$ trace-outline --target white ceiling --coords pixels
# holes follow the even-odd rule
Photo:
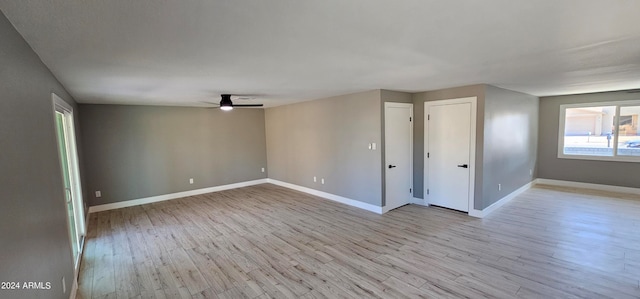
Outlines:
[[[640,88],[640,1],[628,0],[488,0],[446,1],[330,0],[314,1],[284,0],[254,1],[168,0],[0,0],[0,8],[50,69],[77,101],[84,103],[112,103],[198,106],[201,101],[218,101],[221,93],[262,95],[251,101],[263,102],[269,106],[373,89],[385,89],[414,92],[480,83],[486,83],[539,96]]]

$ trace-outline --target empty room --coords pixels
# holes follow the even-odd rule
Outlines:
[[[417,0],[246,1],[0,0],[0,298],[115,298],[640,298],[640,44],[640,2],[630,0],[453,1]]]

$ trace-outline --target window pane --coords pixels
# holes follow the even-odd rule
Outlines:
[[[618,155],[631,156],[640,156],[640,138],[638,130],[638,116],[640,113],[640,106],[629,106],[625,107],[620,107],[620,118],[618,128],[619,139],[618,140]]]
[[[567,155],[609,156],[613,156],[613,141],[614,139],[612,135],[616,106],[601,106],[595,107],[566,108],[565,116],[564,145],[563,153]]]

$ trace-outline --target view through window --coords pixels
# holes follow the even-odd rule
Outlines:
[[[638,117],[640,113],[640,101],[629,101],[625,102],[614,102],[594,104],[562,105],[561,110],[559,148],[559,158],[585,158],[601,160],[640,161],[640,132],[638,128]]]

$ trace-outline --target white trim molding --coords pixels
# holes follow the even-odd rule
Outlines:
[[[585,183],[581,182],[558,180],[537,178],[536,180],[536,184],[575,188],[587,189],[603,191],[614,192],[621,193],[634,194],[640,195],[640,188],[626,187],[609,185],[601,184]]]
[[[78,288],[77,275],[72,284],[72,289],[70,293],[70,299],[75,299],[76,297]]]
[[[203,194],[244,187],[267,183],[269,179],[260,179],[256,180],[225,185],[193,190],[162,195],[149,197],[130,200],[106,204],[89,207],[89,213],[93,213],[103,211],[116,209],[151,203],[163,201],[185,197]]]
[[[581,182],[558,180],[538,178],[514,191],[483,210],[479,210],[473,209],[469,211],[469,215],[473,217],[481,218],[485,217],[505,204],[517,196],[535,185],[547,185],[573,188],[588,189],[602,191],[632,194],[640,195],[640,188],[625,187],[601,184],[585,183]]]
[[[413,204],[425,206],[429,206],[429,202],[428,204],[424,199],[414,197],[410,199],[410,203]]]
[[[510,201],[517,196],[529,189],[536,184],[536,179],[526,184],[497,201],[483,210],[471,209],[468,214],[473,217],[482,218],[486,217],[488,215],[501,207],[505,204]]]
[[[273,179],[267,179],[267,183],[269,183],[291,189],[309,194],[327,199],[344,204],[379,214],[382,214],[387,211],[382,207],[348,198],[325,192],[301,186],[285,182],[280,181]]]

